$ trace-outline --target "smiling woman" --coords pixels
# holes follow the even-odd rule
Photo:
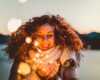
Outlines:
[[[18,29],[16,32],[12,33],[11,38],[6,49],[7,52],[9,56],[9,58],[14,59],[9,78],[9,80],[49,80],[67,80],[65,79],[72,80],[78,80],[78,74],[77,72],[81,54],[79,50],[83,49],[83,45],[79,37],[78,36],[69,24],[62,18],[58,15],[57,16],[51,15],[52,16],[46,15],[44,15],[39,17],[34,17],[27,22],[19,28]]]

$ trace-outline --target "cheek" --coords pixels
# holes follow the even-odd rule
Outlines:
[[[50,40],[50,44],[53,45],[55,44],[55,39],[54,38]]]

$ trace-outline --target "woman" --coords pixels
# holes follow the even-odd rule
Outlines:
[[[14,60],[11,70],[9,78],[9,80],[78,80],[77,68],[79,64],[80,58],[80,51],[83,47],[83,45],[79,37],[78,36],[69,24],[63,20],[60,16],[56,16],[52,15],[53,16],[46,15],[42,15],[44,16],[36,17],[35,17],[31,19],[19,28],[16,32],[12,33],[11,38],[6,49],[9,56],[9,58]]]

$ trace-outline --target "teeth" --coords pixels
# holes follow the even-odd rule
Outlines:
[[[44,45],[44,47],[47,47],[49,45]]]

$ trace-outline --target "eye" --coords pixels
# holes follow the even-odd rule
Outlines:
[[[39,35],[38,33],[37,38],[43,38],[43,35]]]
[[[49,38],[51,38],[55,35],[52,34],[48,34],[47,37]]]

